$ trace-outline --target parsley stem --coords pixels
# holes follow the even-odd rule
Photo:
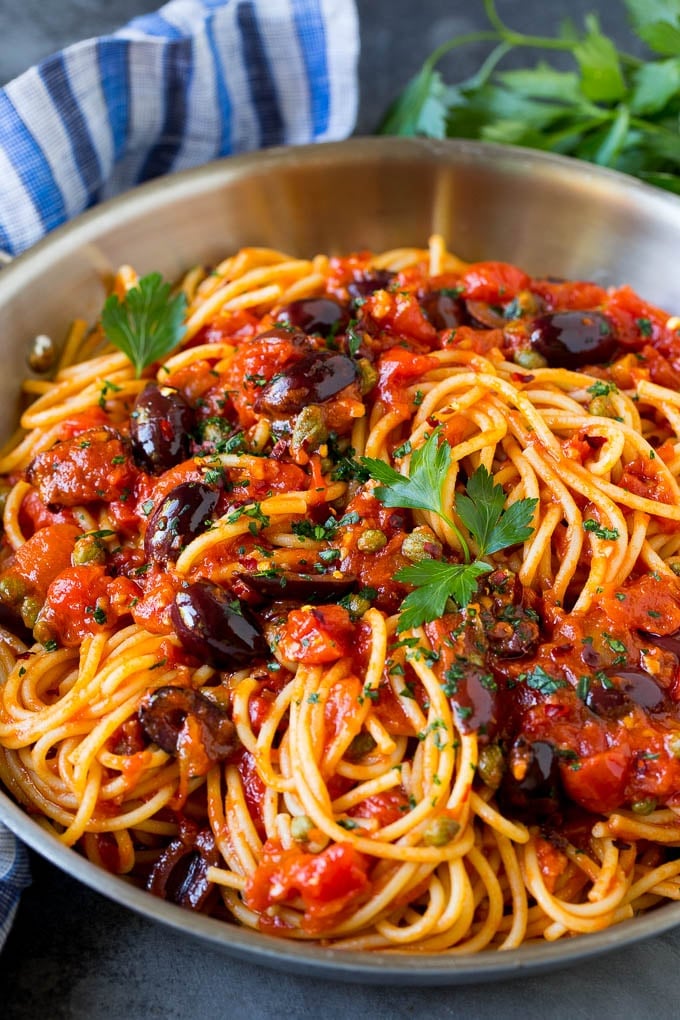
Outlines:
[[[452,519],[443,513],[439,512],[440,517],[451,529],[454,533],[460,545],[464,558],[465,563],[468,564],[471,562],[471,555],[469,546],[458,527]]]

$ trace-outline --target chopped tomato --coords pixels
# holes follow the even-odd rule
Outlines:
[[[437,367],[438,363],[436,359],[427,355],[418,355],[406,348],[397,346],[389,349],[381,354],[377,364],[379,376],[378,387],[379,399],[388,407],[394,409],[403,409],[405,418],[410,412],[413,404],[405,390],[411,385],[414,379],[418,378],[428,371]]]
[[[337,605],[316,607],[305,607],[290,612],[279,643],[280,650],[285,658],[306,664],[318,665],[335,661],[349,653],[354,627],[347,610]]]
[[[644,301],[627,285],[611,291],[603,309],[614,324],[617,338],[622,345],[639,349],[650,339],[653,344],[664,336],[668,315],[652,305]]]
[[[255,757],[248,751],[244,749],[240,754],[236,763],[241,779],[244,796],[251,818],[260,837],[265,838],[264,813],[264,800],[266,788],[257,769]]]
[[[246,883],[245,895],[246,903],[251,909],[261,912],[276,903],[290,902],[300,897],[304,906],[303,928],[311,934],[319,934],[331,927],[343,910],[371,887],[367,874],[368,861],[349,843],[332,844],[318,854],[307,853],[295,848],[285,851],[278,841],[270,840],[263,846],[263,859]]]
[[[561,768],[561,776],[564,787],[569,797],[586,809],[596,814],[603,814],[614,810],[625,802],[625,792],[631,764],[631,754],[626,746],[611,748],[582,757],[578,763],[578,769],[565,764]]]
[[[80,504],[100,501],[109,502],[130,492],[137,471],[120,437],[111,429],[103,427],[89,430],[72,439],[66,440],[37,455],[27,469],[27,479],[37,487],[43,500],[48,507],[75,506]]]
[[[513,265],[504,262],[488,261],[473,264],[461,275],[465,298],[492,303],[504,303],[516,296],[519,291],[528,289],[531,281],[528,275]]]
[[[45,505],[36,489],[30,489],[23,498],[19,512],[19,522],[23,535],[30,536],[35,532],[56,524],[74,524],[73,512],[67,509],[56,511],[49,510]]]
[[[324,708],[324,716],[327,742],[338,734],[357,711],[361,704],[360,699],[363,687],[361,682],[356,676],[349,675],[334,683],[329,689]]]
[[[567,855],[541,836],[537,836],[535,840],[535,847],[540,869],[547,889],[550,893],[554,892],[557,880],[566,868],[568,861]]]
[[[31,593],[42,600],[45,596],[50,585],[61,572],[70,566],[72,552],[76,541],[81,534],[80,529],[71,524],[54,524],[38,531],[22,546],[16,552],[14,561],[7,573],[23,580],[30,589]]]
[[[380,828],[401,819],[410,809],[408,798],[401,787],[398,787],[370,796],[362,801],[348,812],[350,816],[375,820]]]
[[[411,337],[432,347],[437,344],[437,332],[428,320],[414,295],[400,292],[393,293],[380,289],[367,298],[363,307],[364,313],[369,315],[383,328],[400,336]]]
[[[88,635],[103,631],[115,622],[108,617],[110,608],[107,591],[108,580],[101,565],[70,567],[62,571],[49,587],[41,616],[56,633],[61,643],[67,646],[76,646]]]
[[[549,311],[560,310],[593,310],[598,308],[605,302],[607,295],[606,290],[598,285],[589,282],[573,281],[554,282],[547,280],[536,279],[531,282],[530,288],[532,292],[543,298]]]

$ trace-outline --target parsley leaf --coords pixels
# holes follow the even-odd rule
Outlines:
[[[585,15],[583,26],[562,25],[557,35],[545,37],[520,33],[506,25],[497,13],[495,0],[483,0],[491,30],[457,36],[436,49],[390,108],[378,131],[386,134],[476,138],[507,144],[517,144],[577,157],[629,173],[657,186],[680,194],[680,140],[676,126],[680,101],[680,0],[624,0],[635,34],[653,53],[647,61],[618,51],[613,41],[603,33],[596,14]],[[443,56],[456,47],[485,41],[493,47],[475,75],[455,84],[447,84],[436,67]],[[540,61],[533,66],[499,71],[502,59],[530,50],[552,57],[572,59],[573,69]]]
[[[427,559],[415,564],[401,569],[395,574],[396,579],[417,586],[415,591],[406,596],[402,603],[400,616],[397,627],[398,633],[442,616],[445,612],[448,599],[453,598],[460,607],[466,606],[471,600],[478,578],[492,570],[490,565],[481,561],[464,564],[452,564]]]
[[[484,466],[480,465],[470,478],[467,485],[467,495],[459,495],[456,500],[456,509],[461,519],[475,539],[478,546],[480,556],[488,555],[510,546],[526,540],[533,533],[531,522],[538,499],[523,499],[516,502],[504,511],[505,494],[501,486],[494,483],[492,477]]]
[[[399,632],[435,619],[444,614],[449,599],[453,599],[462,609],[471,601],[479,577],[494,569],[481,558],[528,539],[533,530],[531,523],[537,499],[521,499],[504,510],[505,495],[501,486],[496,484],[484,466],[480,466],[468,479],[466,493],[456,496],[456,510],[478,546],[480,558],[471,562],[469,548],[457,527],[445,511],[442,500],[442,487],[451,465],[452,449],[446,440],[439,443],[440,429],[436,429],[412,455],[409,476],[404,476],[382,460],[363,458],[362,462],[376,480],[383,483],[374,489],[376,497],[386,506],[428,510],[435,513],[455,530],[461,544],[465,563],[447,563],[428,558],[397,571],[396,580],[417,586],[404,600],[397,628]]]
[[[163,281],[160,274],[152,273],[139,279],[136,286],[128,290],[122,301],[114,294],[110,295],[105,302],[101,318],[102,326],[108,340],[125,353],[133,364],[138,378],[146,367],[168,354],[179,344],[184,334],[183,319],[186,307],[186,298],[183,292],[170,299],[170,284]]]
[[[426,510],[436,514],[455,531],[463,547],[466,560],[469,559],[469,550],[457,527],[445,511],[442,502],[442,487],[451,464],[451,447],[446,441],[439,443],[441,429],[437,428],[428,438],[424,444],[412,453],[410,464],[410,474],[406,477],[380,459],[362,457],[361,462],[373,478],[383,483],[375,489],[375,495],[385,506]]]

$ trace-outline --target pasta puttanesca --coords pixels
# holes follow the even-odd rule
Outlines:
[[[8,790],[67,846],[177,902],[285,937],[322,940],[340,948],[465,953],[596,931],[680,895],[680,862],[666,853],[680,841],[680,490],[680,324],[626,289],[535,279],[503,263],[464,264],[435,236],[428,248],[305,260],[267,249],[245,248],[210,271],[192,270],[181,284],[188,301],[184,345],[137,379],[126,356],[107,345],[100,326],[75,323],[53,382],[29,380],[21,431],[0,458],[5,498],[0,597],[7,628],[0,650],[0,776]],[[479,581],[472,602],[412,630],[399,630],[399,608],[410,587],[394,576],[415,559],[461,560],[457,533],[434,513],[385,506],[362,466],[361,456],[382,459],[408,475],[410,458],[436,427],[453,452],[440,492],[450,515],[467,478],[482,464],[503,488],[508,508],[521,499],[537,499],[530,538],[491,557],[494,570]],[[113,287],[121,298],[138,281],[133,269],[122,267]]]

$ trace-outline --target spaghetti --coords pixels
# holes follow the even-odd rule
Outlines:
[[[434,236],[428,248],[305,260],[267,249],[245,248],[210,271],[192,270],[180,285],[187,302],[183,345],[136,376],[128,357],[108,344],[101,325],[74,324],[53,382],[27,380],[22,432],[2,454],[4,530],[0,559],[1,661],[0,777],[13,796],[60,840],[114,873],[129,875],[158,895],[277,935],[355,949],[465,953],[596,931],[680,895],[680,861],[667,854],[680,840],[680,323],[623,288],[533,278],[506,263],[463,263]],[[521,542],[510,534],[487,555],[460,507],[482,467],[502,492],[497,517],[506,529],[520,503],[532,521]],[[403,577],[467,563],[480,566],[468,598],[444,591],[442,613],[426,610],[406,628],[403,602],[415,589]],[[445,511],[399,500],[370,475],[377,460],[413,481],[426,443],[447,456],[444,474],[428,481]],[[121,305],[141,283],[126,266],[113,283]]]

